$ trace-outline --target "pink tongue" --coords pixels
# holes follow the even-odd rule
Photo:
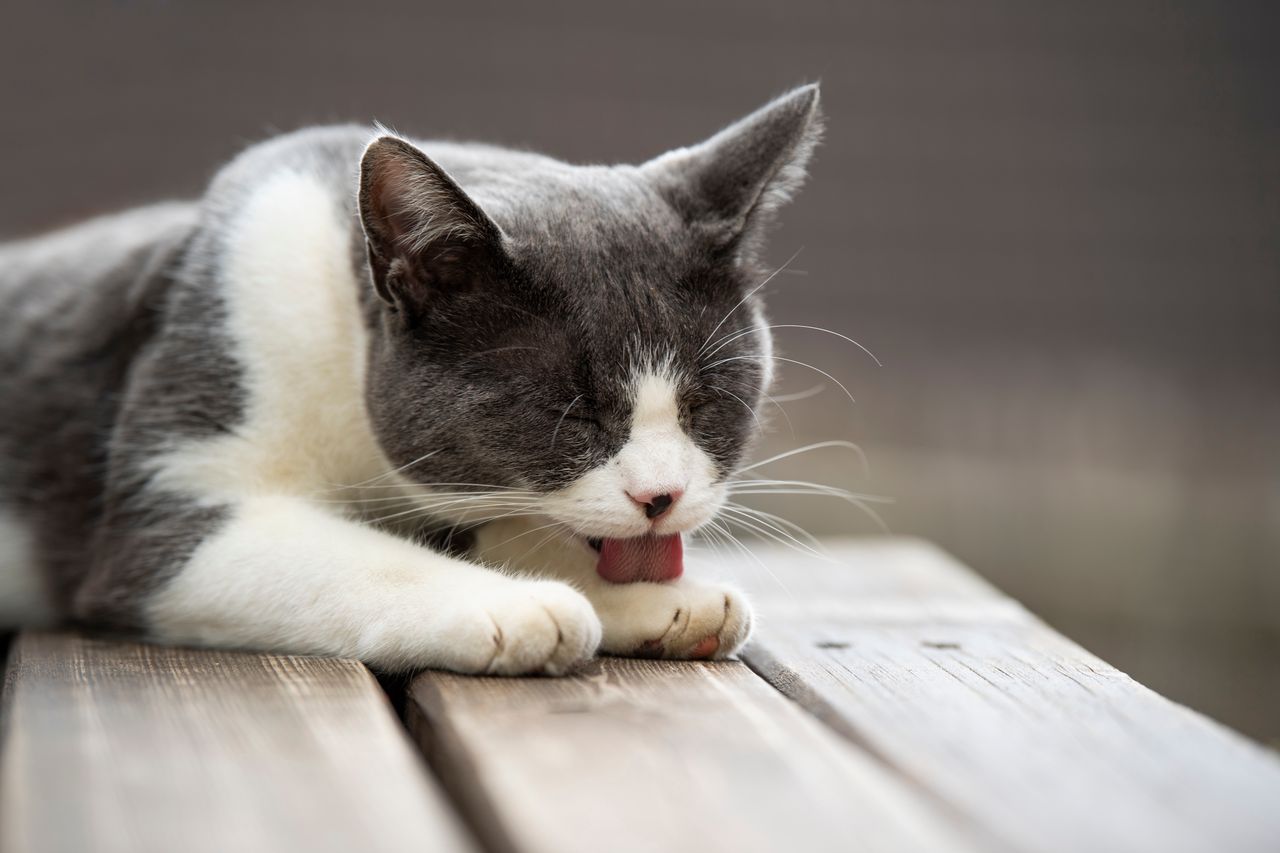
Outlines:
[[[648,535],[626,539],[603,539],[596,570],[603,579],[615,583],[628,583],[641,581],[660,582],[675,580],[681,576],[683,569],[682,539],[679,533],[665,536]]]

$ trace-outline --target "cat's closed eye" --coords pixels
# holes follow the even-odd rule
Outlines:
[[[558,429],[601,430],[603,426],[593,407],[580,401],[576,400],[566,406],[559,408],[547,408],[546,412],[552,418]]]

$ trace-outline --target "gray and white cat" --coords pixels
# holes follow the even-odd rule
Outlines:
[[[771,344],[759,301],[761,236],[777,210],[799,185],[820,130],[817,88],[795,90],[694,147],[678,149],[639,166],[572,166],[543,156],[482,145],[418,142],[354,126],[307,129],[251,147],[217,174],[203,200],[124,212],[0,250],[0,619],[9,625],[68,621],[168,642],[355,657],[383,669],[441,667],[468,673],[562,673],[597,652],[677,658],[721,658],[738,650],[751,631],[751,610],[739,591],[683,577],[681,536],[714,519],[758,423],[757,412],[771,378]]]

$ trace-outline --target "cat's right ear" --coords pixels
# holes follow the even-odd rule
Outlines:
[[[641,170],[689,223],[710,238],[715,245],[732,248],[740,257],[751,258],[759,253],[764,233],[772,223],[780,207],[792,197],[804,180],[809,159],[823,132],[818,85],[812,84],[795,89],[727,127],[701,144],[672,151],[642,165]]]
[[[361,161],[358,201],[374,286],[380,298],[412,323],[429,307],[433,295],[469,286],[479,279],[493,273],[501,257],[502,231],[445,172],[412,143],[390,135],[377,138],[367,147]]]

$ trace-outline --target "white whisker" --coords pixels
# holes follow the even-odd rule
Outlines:
[[[744,514],[738,514],[734,508],[725,507],[726,515],[722,517],[726,522],[738,525],[752,532],[762,538],[768,539],[792,550],[821,559],[822,555],[792,537],[785,535],[778,535],[783,531],[773,532],[763,522]]]
[[[762,510],[746,506],[732,501],[729,505],[737,510],[750,516],[762,523],[769,523],[772,528],[779,529],[779,532],[790,531],[804,539],[806,544],[816,552],[825,553],[825,546],[815,537],[798,524],[789,520]]]
[[[554,521],[550,523],[532,528],[514,536],[510,537],[502,542],[486,547],[480,554],[488,553],[490,551],[504,546],[518,539],[536,532],[552,527],[562,526],[562,522]]]
[[[807,368],[819,373],[837,385],[846,395],[852,403],[856,404],[856,400],[843,383],[824,370],[806,362],[775,355],[766,356],[758,355],[751,355],[733,356],[718,360],[701,368],[699,372],[704,372],[717,365],[739,360],[758,360],[767,358],[771,360],[793,364]]]
[[[764,428],[754,408],[749,405],[740,397],[727,390],[716,385],[707,384],[709,388],[719,393],[727,395],[744,406],[751,415],[755,422],[757,428],[760,432],[764,432]]]
[[[820,383],[804,391],[783,395],[779,395],[773,398],[778,402],[792,402],[811,398],[823,392],[826,388],[826,383]]]
[[[583,398],[584,394],[579,394],[570,402],[558,420],[551,439],[551,448],[554,449],[555,444],[558,432],[565,418],[576,403]]]
[[[753,561],[757,565],[786,593],[794,600],[794,595],[790,589],[752,550],[743,543],[725,526],[713,521],[707,525],[715,530],[728,541],[727,542]]]
[[[791,264],[804,248],[801,247],[777,269],[750,291],[737,303],[730,310],[713,329],[698,352],[700,357],[724,323],[745,303],[757,292]]]
[[[838,440],[829,440],[815,443],[781,453],[738,470],[737,474],[742,474],[789,457],[815,450],[831,447],[839,447],[854,451],[858,456],[865,470],[868,470],[866,454],[858,445],[848,441]]]
[[[865,346],[856,340],[848,336],[830,329],[810,325],[798,324],[772,324],[764,327],[768,330],[783,329],[796,329],[816,331],[836,337],[853,344],[872,359],[878,367],[884,367],[877,356]],[[712,350],[706,353],[706,357],[710,357],[729,343],[754,331],[754,328],[745,328],[723,337]]]

